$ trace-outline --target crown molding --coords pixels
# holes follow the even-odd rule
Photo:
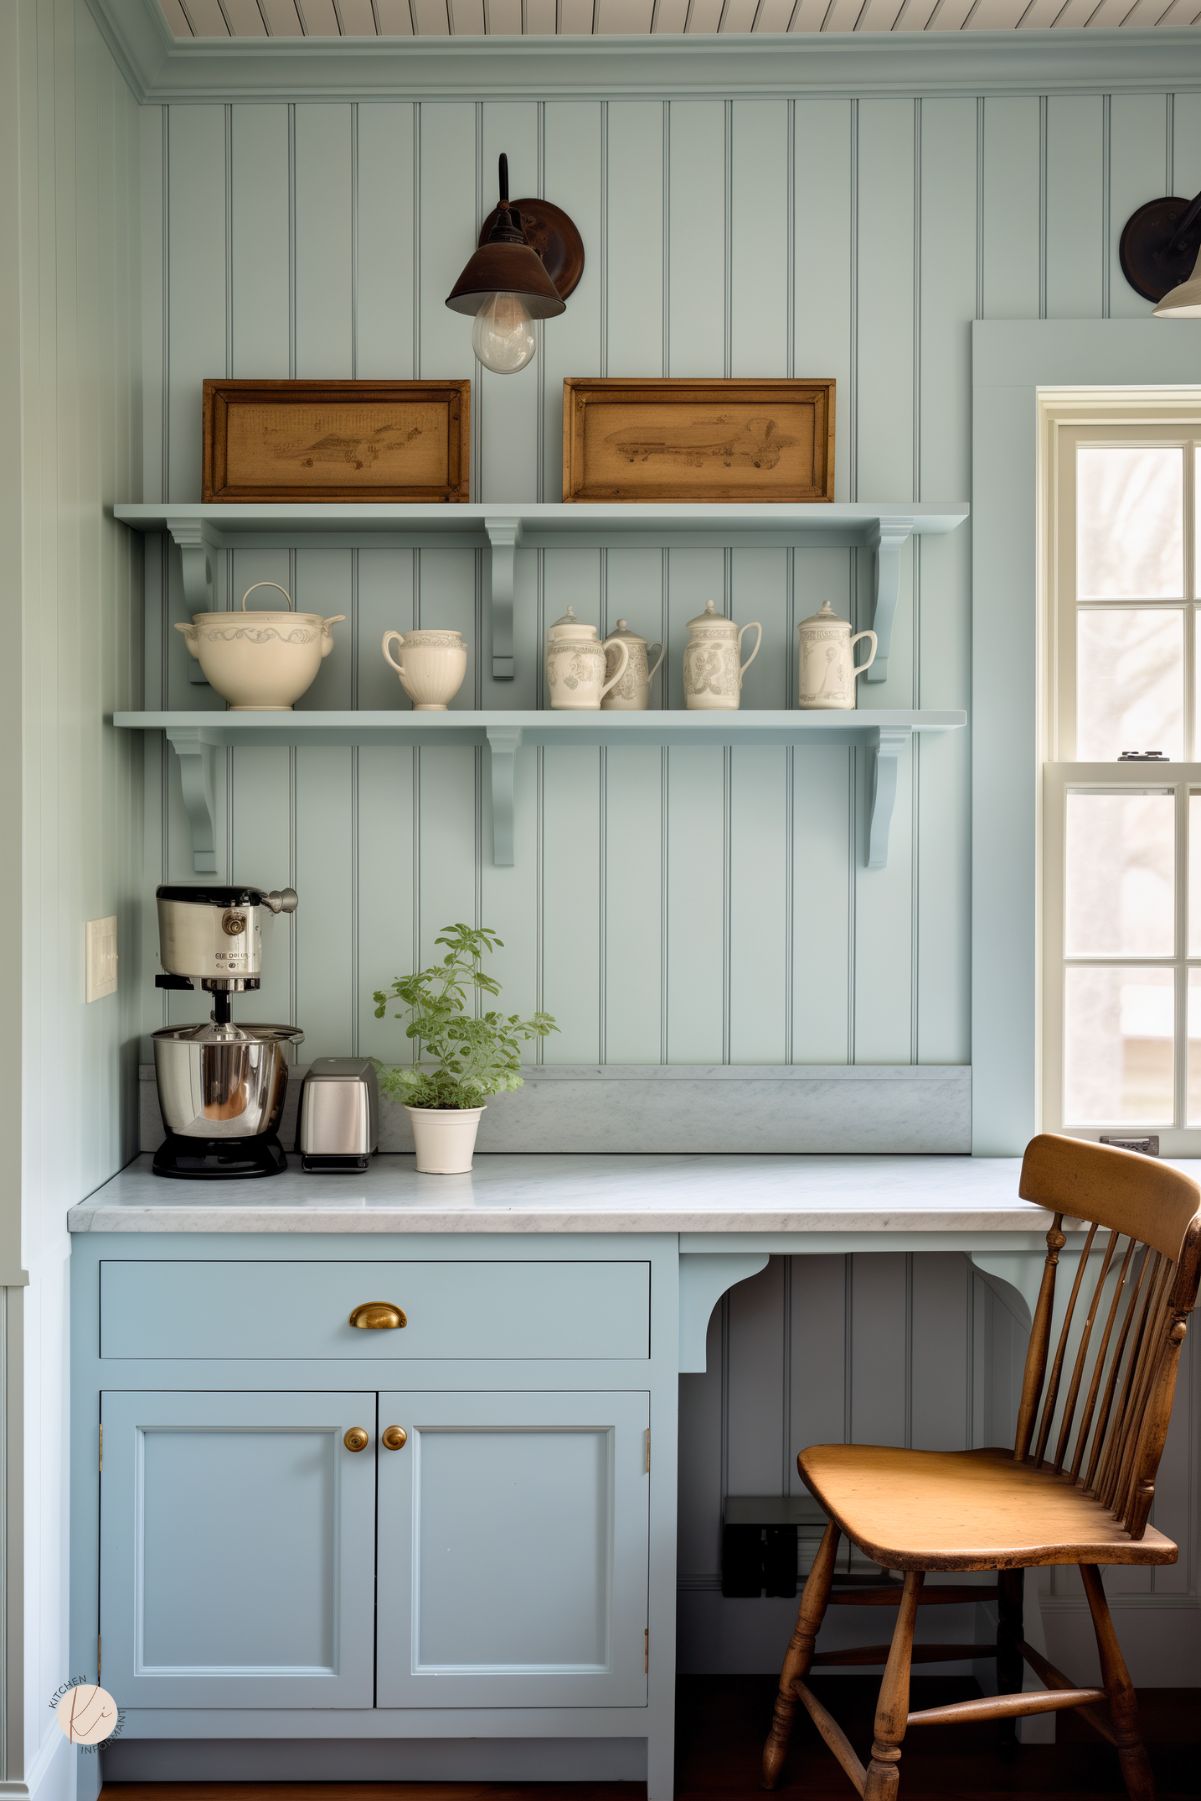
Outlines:
[[[461,38],[176,40],[170,35],[155,0],[86,0],[107,44],[137,98],[143,102],[309,99],[464,99],[563,96],[909,95],[1062,92],[1188,91],[1201,89],[1201,30],[1090,30],[672,38]]]

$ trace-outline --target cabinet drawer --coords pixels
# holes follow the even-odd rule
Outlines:
[[[101,1265],[101,1356],[112,1358],[450,1359],[646,1359],[649,1354],[649,1265],[644,1262],[435,1262],[139,1261],[105,1260]],[[391,1303],[407,1317],[404,1328],[365,1329],[349,1325],[351,1309],[370,1301]]]

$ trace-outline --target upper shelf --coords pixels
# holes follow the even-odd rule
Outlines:
[[[865,545],[875,553],[873,627],[879,638],[878,655],[865,677],[870,682],[884,681],[900,585],[900,553],[911,536],[950,533],[968,519],[967,503],[865,502],[800,504],[542,503],[509,502],[434,505],[374,503],[142,503],[115,506],[113,516],[139,532],[166,531],[180,551],[184,600],[190,612],[213,610],[214,598],[212,551],[227,548],[289,548],[314,540],[329,548],[462,545],[485,546],[491,554],[490,611],[492,672],[495,680],[514,677],[513,618],[517,548],[646,546],[698,548],[749,545],[764,547]]]

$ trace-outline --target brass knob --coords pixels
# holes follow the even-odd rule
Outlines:
[[[369,1443],[369,1434],[365,1428],[355,1426],[348,1429],[344,1435],[343,1441],[347,1450],[353,1453],[358,1453],[365,1449]]]
[[[407,1442],[408,1435],[405,1429],[397,1424],[386,1427],[381,1436],[381,1441],[386,1450],[397,1451],[403,1448]]]
[[[349,1314],[349,1323],[352,1327],[368,1329],[397,1329],[407,1326],[407,1319],[403,1310],[390,1303],[370,1302],[357,1305]]]

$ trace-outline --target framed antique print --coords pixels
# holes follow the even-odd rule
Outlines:
[[[835,393],[834,380],[610,379],[570,378],[564,382],[563,501],[698,502],[827,502],[833,500]]]
[[[469,500],[470,384],[467,380],[441,381],[209,380],[203,383],[203,501],[297,501],[462,502]]]

